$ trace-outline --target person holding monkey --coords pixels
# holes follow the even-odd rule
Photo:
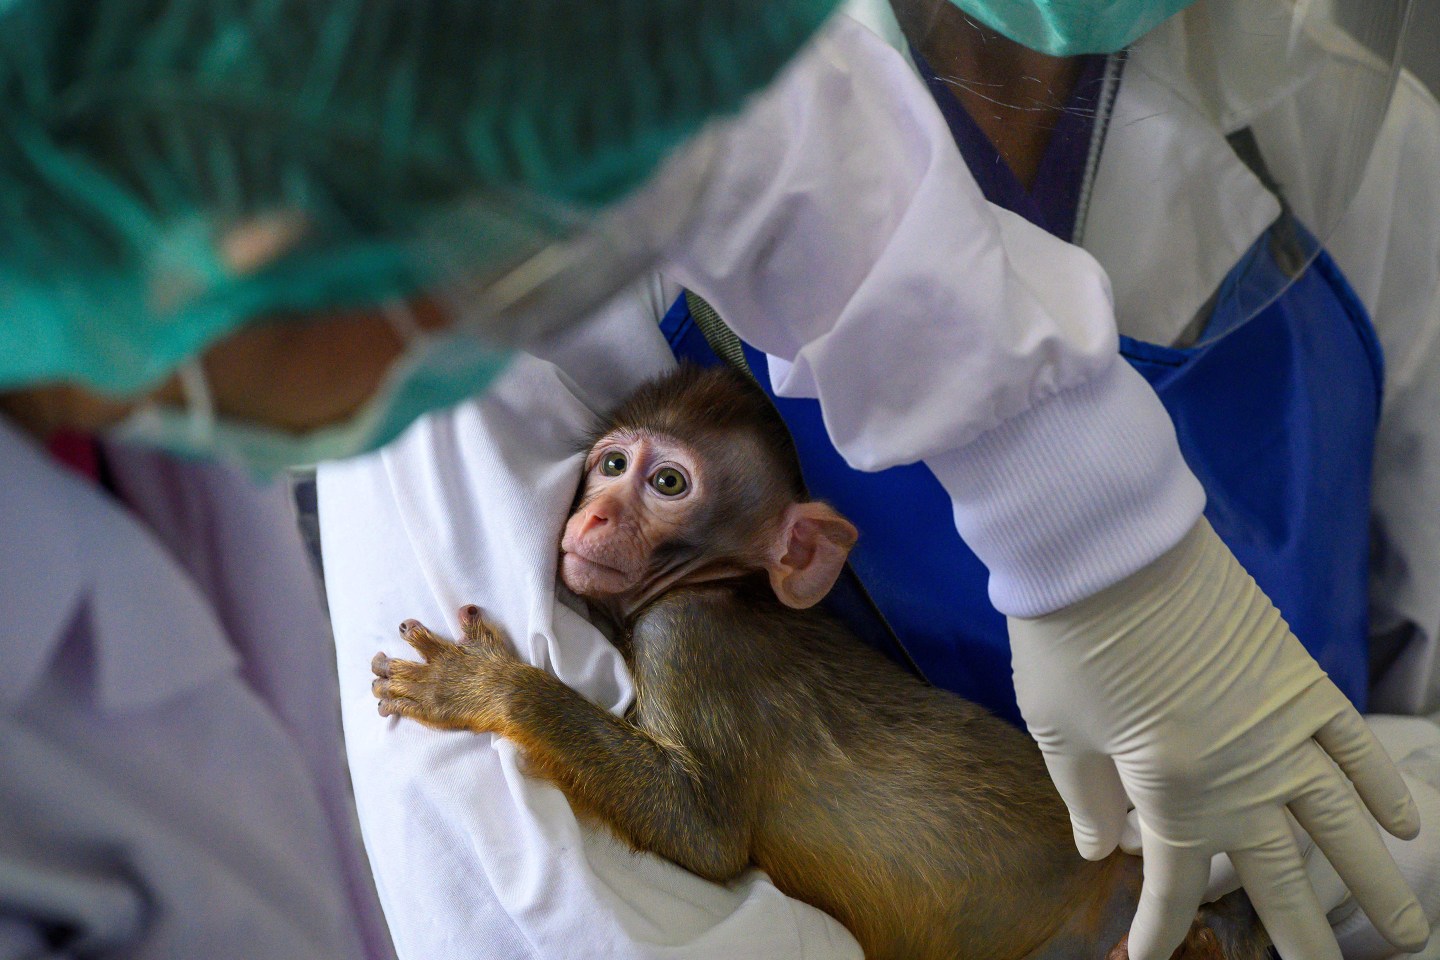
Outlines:
[[[1125,56],[1036,60],[973,9],[959,26],[944,4],[900,4],[868,21],[872,36],[891,41],[861,73],[855,48],[816,56],[834,71],[737,131],[729,189],[708,192],[710,233],[675,251],[667,274],[707,300],[739,337],[739,357],[782,405],[818,400],[789,423],[811,452],[806,478],[862,527],[855,563],[876,543],[867,589],[924,673],[1013,717],[1024,712],[1070,805],[1081,850],[1099,857],[1123,838],[1129,799],[1152,879],[1130,945],[1136,955],[1166,956],[1208,885],[1210,855],[1232,847],[1283,952],[1326,957],[1338,950],[1325,912],[1348,922],[1345,949],[1374,956],[1424,943],[1435,899],[1418,905],[1388,862],[1348,784],[1319,755],[1343,756],[1380,821],[1409,836],[1418,818],[1357,718],[1364,696],[1372,448],[1420,450],[1380,463],[1376,487],[1433,470],[1433,439],[1424,422],[1431,302],[1400,304],[1401,290],[1429,287],[1361,238],[1395,230],[1399,250],[1434,250],[1421,218],[1386,214],[1396,181],[1422,194],[1436,112],[1408,79],[1392,112],[1344,105],[1342,77],[1390,79],[1361,48],[1285,6],[1207,3],[1123,25],[1127,41],[1152,28]],[[561,621],[529,610],[507,625],[528,658],[619,709],[610,660],[567,672],[561,650],[586,647]],[[1325,835],[1343,878],[1371,898],[1380,935],[1353,901],[1316,902],[1283,811],[1293,802]],[[510,491],[514,484],[489,472],[510,444],[445,432],[386,460],[402,476],[407,456]],[[555,354],[583,406],[615,397],[619,347],[601,339],[579,355]],[[645,292],[676,354],[715,352],[694,308],[665,286]],[[847,96],[910,123],[877,148],[861,122],[821,124],[810,101]],[[512,609],[480,575],[461,575],[425,608],[402,611],[435,626],[463,602]],[[1288,125],[1336,113],[1385,121],[1327,153]],[[869,205],[866,192],[824,194],[832,167],[874,172],[859,156],[886,155],[886,202]],[[1425,523],[1404,521],[1419,500],[1386,494],[1376,513],[1428,571]],[[498,744],[491,821],[539,803],[507,772],[513,756]],[[1366,306],[1402,367],[1377,438],[1378,353]],[[1317,364],[1283,367],[1286,396],[1241,392],[1237,371],[1259,370],[1262,356]],[[922,459],[922,483],[867,491],[841,461],[870,472]],[[1390,709],[1424,710],[1427,697],[1405,668],[1376,678]],[[1124,429],[1111,436],[1043,423],[1102,408],[1123,410]],[[502,430],[528,394],[517,384],[501,406],[463,417],[463,432]],[[356,713],[351,737],[377,756],[429,742],[397,728],[387,748]],[[1409,847],[1391,843],[1417,887],[1429,885],[1430,831]],[[438,538],[435,504],[400,506],[405,538]],[[532,923],[532,899],[506,913],[552,949],[565,924]],[[995,206],[966,202],[966,176],[945,168],[956,145]],[[337,467],[329,501],[387,495]],[[630,332],[632,372],[664,360],[640,327]],[[1306,161],[1332,154],[1342,194],[1330,196]],[[1286,621],[1230,558],[1226,526]],[[431,753],[388,761],[390,773],[411,785]],[[935,552],[953,514],[971,556]],[[1084,320],[1108,313],[1112,290],[1125,344]],[[1077,237],[1112,276],[1086,286]],[[1044,79],[1032,103],[1002,84],[1007,61],[1014,80]],[[486,482],[458,462],[460,449],[486,450]],[[622,919],[604,927],[630,950],[641,933]],[[963,95],[946,100],[914,83],[916,71]],[[726,916],[734,924],[760,897],[747,887]],[[1055,114],[1065,147],[1060,158],[1043,155]],[[501,536],[489,511],[475,518],[478,541]],[[509,858],[520,852],[489,826],[475,828]],[[1302,67],[1307,84],[1266,85],[1273,75]],[[999,130],[979,111],[1001,88]],[[470,564],[495,572],[483,546],[465,547]],[[336,577],[366,579],[364,562],[342,561]],[[349,628],[384,637],[358,613],[344,613]],[[1414,622],[1429,622],[1425,601],[1403,600]],[[833,238],[819,253],[800,246],[815,231]],[[1053,231],[1053,244],[1025,232],[1024,218]],[[966,222],[967,244],[934,224]],[[1236,673],[1208,675],[1220,650]],[[1008,698],[1011,649],[1021,710]],[[1187,460],[1169,459],[1177,424]],[[1346,273],[1319,254],[1322,235]],[[1430,810],[1435,793],[1408,774]],[[1404,656],[1425,657],[1425,631]],[[372,648],[353,658],[358,684]],[[1410,591],[1394,582],[1382,608]],[[1350,222],[1335,217],[1359,191]],[[640,915],[658,908],[632,893]]]
[[[1240,598],[1265,621],[1257,634],[1246,621],[1211,640],[1236,652],[1244,684],[1195,673],[1187,689],[1255,691],[1257,662],[1275,654],[1266,694],[1296,692],[1275,711],[1250,711],[1251,740],[1270,744],[1258,752],[1220,750],[1206,788],[1228,781],[1226,771],[1240,771],[1240,791],[1197,801],[1190,772],[1158,777],[1155,792],[1135,797],[1150,845],[1161,827],[1172,839],[1248,850],[1254,835],[1214,836],[1260,785],[1266,844],[1291,783],[1275,774],[1301,753],[1314,769],[1313,734],[1339,757],[1386,826],[1403,833],[1415,826],[1403,786],[1367,737],[1269,614],[1263,595],[1233,577],[1234,561],[1197,527],[1201,489],[1185,466],[1159,401],[1117,363],[1106,279],[1089,257],[983,202],[953,153],[932,106],[916,111],[919,88],[905,60],[841,21],[786,78],[786,85],[757,116],[692,147],[601,243],[556,246],[556,236],[581,232],[549,204],[519,202],[511,189],[470,199],[470,163],[514,163],[503,172],[537,177],[536,191],[599,202],[617,198],[651,170],[664,149],[698,125],[698,115],[730,106],[816,25],[823,4],[776,28],[769,20],[753,27],[755,37],[775,39],[746,83],[657,75],[655,88],[730,91],[721,105],[704,99],[659,136],[647,127],[634,133],[639,162],[619,163],[607,150],[571,158],[573,166],[531,153],[533,138],[490,151],[470,110],[513,101],[516,89],[538,95],[574,82],[574,59],[541,72],[542,83],[518,86],[504,71],[464,73],[474,65],[473,32],[367,15],[365,31],[346,31],[304,5],[264,5],[257,34],[227,29],[201,7],[166,3],[99,16],[68,3],[7,7],[6,350],[1,350],[13,509],[7,509],[8,598],[36,617],[12,619],[10,651],[23,666],[17,706],[5,715],[17,743],[44,726],[51,748],[37,755],[11,750],[26,774],[9,777],[24,827],[8,833],[5,934],[22,949],[91,951],[148,941],[155,952],[216,952],[217,946],[269,954],[355,953],[355,935],[346,931],[347,877],[356,878],[342,794],[317,787],[334,756],[323,727],[286,714],[294,701],[288,666],[270,675],[263,649],[245,651],[257,675],[243,682],[225,671],[227,642],[245,633],[235,625],[268,605],[258,597],[224,610],[193,593],[196,569],[176,571],[148,533],[94,488],[82,494],[37,445],[60,427],[111,428],[123,422],[124,436],[190,456],[231,458],[262,472],[301,461],[346,456],[394,437],[422,412],[483,388],[499,367],[493,343],[454,328],[453,312],[437,308],[437,271],[473,284],[467,289],[515,339],[530,340],[553,314],[571,315],[602,300],[662,245],[674,252],[675,274],[712,301],[746,338],[789,365],[782,392],[818,394],[839,447],[867,467],[885,466],[887,457],[965,460],[950,491],[967,540],[992,564],[992,592],[1035,632],[1018,660],[1039,685],[1038,701],[1066,650],[1082,650],[1066,674],[1084,675],[1093,649],[1069,643],[1067,618],[1090,596],[1112,616],[1087,619],[1081,633],[1119,658],[1095,665],[1092,687],[1144,660],[1166,659],[1183,666],[1173,640],[1165,659],[1147,632],[1133,643],[1106,624],[1145,605],[1174,581],[1138,597],[1128,577],[1184,547],[1186,561],[1156,569],[1195,573],[1191,624]],[[75,771],[58,761],[113,755],[84,745],[103,741],[103,730],[120,736],[134,714],[109,716],[117,730],[83,715],[87,703],[75,693],[91,682],[119,709],[193,693],[192,680],[217,680],[228,694],[186,701],[198,718],[246,717],[249,724],[159,723],[160,730],[198,735],[221,729],[232,739],[216,752],[203,739],[127,771],[85,769],[102,786],[124,785],[143,808],[176,782],[205,785],[183,761],[189,755],[250,786],[279,784],[244,765],[263,753],[312,801],[287,823],[319,853],[291,858],[299,844],[273,848],[243,838],[265,836],[264,803],[228,803],[223,789],[192,805],[188,836],[202,838],[203,880],[229,875],[223,867],[231,853],[255,870],[241,886],[275,909],[274,945],[189,923],[204,912],[186,905],[213,887],[170,869],[184,859],[151,833],[126,833],[131,822],[158,824],[162,836],[165,817],[119,817],[119,828],[140,853],[114,863],[102,813],[121,809],[71,777],[38,778],[34,770]],[[1126,733],[1201,718],[1233,734],[1242,712],[1223,699],[1174,713],[1150,683],[1137,698],[1106,689],[1088,702],[1103,709],[1076,727],[1073,715],[1050,718],[1052,769],[1079,823],[1082,846],[1097,854],[1118,837],[1121,781],[1092,761]],[[574,834],[523,830],[509,840],[535,844],[491,869],[470,914],[450,910],[430,933],[454,945],[444,932],[457,915],[509,933],[504,950],[551,945],[574,929],[537,908],[550,894],[570,903],[624,900],[631,890],[605,892],[584,875],[542,871],[525,886],[491,881]],[[183,534],[214,530],[212,503],[242,503],[245,480],[228,475],[177,530],[176,491],[205,484],[182,477],[172,488],[157,474],[189,474],[166,457],[111,483],[169,536],[169,550],[199,566],[218,557],[207,582],[216,596],[256,581],[237,557],[257,546],[243,510],[214,550],[187,551]],[[958,341],[921,348],[971,366],[948,367],[940,381],[917,376],[898,396],[874,391],[873,362],[900,373],[887,382],[904,387],[907,354],[869,350],[881,334],[864,319],[890,315],[900,326],[941,315]],[[744,933],[725,943],[762,941],[790,907],[754,878],[727,901],[712,891],[694,894],[692,919],[737,918]],[[1151,896],[1135,943],[1144,951],[1160,951],[1179,917],[1194,910],[1195,855],[1154,872],[1177,881],[1160,897]],[[595,389],[600,375],[670,357],[628,340],[625,352],[601,336],[616,314],[598,317],[569,382]],[[1369,886],[1367,902],[1392,906],[1390,936],[1406,944],[1418,942],[1422,925],[1379,856],[1379,868],[1340,863],[1341,875]],[[1117,493],[1122,510],[1096,513],[1086,498],[1036,496],[1024,481],[1057,476],[1017,450],[1050,450],[1063,487]],[[110,665],[146,662],[95,642],[122,635],[172,669],[180,688],[156,688],[143,668],[134,686]],[[191,69],[213,81],[181,96],[116,100],[118,93]],[[797,204],[772,191],[810,168],[777,164],[810,156],[831,200]],[[591,648],[537,646],[560,671],[575,666],[603,673],[608,661]],[[1175,743],[1143,742],[1114,769],[1132,775],[1166,759]],[[502,771],[511,811],[485,811],[502,827],[524,804],[549,802]],[[1338,839],[1353,855],[1378,848],[1350,844],[1370,827],[1350,804],[1339,817]],[[313,359],[337,344],[357,348],[333,379],[318,379]],[[191,659],[148,645],[156,636],[208,637]],[[79,563],[96,545],[129,544],[117,565],[94,570]],[[299,865],[327,862],[316,903],[305,905]],[[596,117],[654,118],[657,100],[641,96],[635,109],[597,110]],[[413,780],[361,797],[362,815],[405,793]],[[499,126],[526,136],[534,131],[594,131],[604,123]],[[823,920],[795,918],[799,941],[833,936]],[[357,150],[356,129],[346,123],[319,137],[315,118],[366,118]],[[636,927],[598,921],[590,931],[634,944]],[[315,767],[288,752],[286,728],[311,742]],[[940,436],[918,436],[910,427],[945,406]],[[135,623],[133,602],[109,607],[103,600],[142,597],[155,623]],[[69,850],[61,869],[34,870],[40,851]],[[482,416],[503,418],[516,395],[500,391]],[[70,583],[78,605],[49,601],[46,588]],[[78,811],[51,801],[98,796],[101,810]],[[257,635],[294,650],[280,626],[261,623]],[[1323,769],[1323,814],[1343,781]],[[1301,909],[1293,936],[1314,935],[1313,911]],[[1284,912],[1305,897],[1287,888],[1274,899]],[[323,928],[291,938],[285,917]],[[331,554],[344,554],[344,535],[329,521]],[[249,86],[267,64],[284,82]],[[625,923],[646,924],[646,903],[635,902]],[[354,880],[352,910],[363,913],[364,879]],[[557,21],[517,18],[543,36]],[[423,63],[433,97],[405,64]],[[403,953],[424,938],[406,923]],[[326,55],[313,73],[298,51]],[[838,284],[801,283],[799,274],[840,279]],[[503,836],[484,856],[515,852]],[[402,899],[423,889],[381,884]],[[446,8],[459,18],[494,5]],[[1068,789],[1065,768],[1087,761]],[[669,213],[684,211],[671,230],[658,227]],[[623,682],[617,669],[609,678],[618,703]],[[826,89],[865,94],[827,101]],[[657,28],[635,36],[688,37]],[[86,592],[92,574],[111,589]],[[414,57],[390,56],[389,38]],[[530,599],[545,577],[524,580]],[[377,858],[383,878],[397,861]],[[144,42],[125,42],[126,31],[144,33]]]
[[[652,263],[657,228],[704,176],[687,170],[645,215],[646,232],[598,225],[598,210],[644,183],[668,150],[715,111],[730,109],[777,70],[829,12],[829,2],[753,3],[699,23],[688,4],[579,5],[518,2],[211,3],[206,0],[19,1],[0,5],[0,475],[0,648],[7,666],[0,717],[0,957],[386,959],[394,954],[357,831],[339,726],[333,644],[281,469],[378,447],[424,412],[478,392],[503,365],[506,345],[576,319]],[[565,110],[554,95],[568,72],[631,50],[604,101],[586,96]],[[677,53],[704,43],[715,52],[714,74],[687,92],[653,103]],[[594,17],[580,50],[568,40],[586,16]],[[676,45],[634,40],[636,27]]]

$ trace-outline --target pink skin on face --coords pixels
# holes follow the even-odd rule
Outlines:
[[[608,435],[594,448],[587,459],[582,502],[566,524],[561,544],[561,579],[574,593],[593,598],[623,598],[644,592],[653,573],[649,563],[656,547],[682,526],[698,497],[692,459],[687,449],[664,437],[621,434]]]
[[[614,596],[625,592],[633,583],[633,578],[624,571],[588,560],[577,552],[563,552],[561,562],[561,579],[569,589],[583,596]]]

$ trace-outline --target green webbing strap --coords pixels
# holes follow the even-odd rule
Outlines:
[[[753,373],[748,366],[740,340],[708,302],[688,289],[685,293],[687,306],[695,323],[715,354],[731,366],[754,379]]]

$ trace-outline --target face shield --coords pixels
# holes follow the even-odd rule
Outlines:
[[[965,74],[918,56],[931,84],[965,85],[981,101],[1012,98],[1019,88],[1038,119],[1050,107],[1060,115],[1045,161],[1063,174],[1020,191],[1048,208],[1038,222],[1065,238],[1090,247],[1097,218],[1095,185],[1122,162],[1115,141],[1134,136],[1129,125],[1204,127],[1233,186],[1243,180],[1245,189],[1231,191],[1216,177],[1213,220],[1238,237],[1237,222],[1245,222],[1244,244],[1216,266],[1178,324],[1185,329],[1179,343],[1201,346],[1224,336],[1268,307],[1305,271],[1337,228],[1358,189],[1398,76],[1400,50],[1410,5],[1408,0],[1199,0],[1195,2],[1118,3],[1081,2],[950,0],[895,0],[911,49],[919,52],[1006,37],[1047,56],[1055,50],[1087,54],[1038,63],[1078,82],[1073,93],[1027,92],[1005,73],[1023,73],[1036,85],[1035,61],[990,54],[971,58]],[[1123,169],[1125,191],[1103,191],[1103,203],[1122,204],[1181,176],[1187,157],[1153,159],[1154,167],[1138,173],[1130,163]],[[1221,243],[1197,235],[1189,259],[1220,258]],[[1127,84],[1149,90],[1142,107],[1119,116]],[[1152,159],[1179,139],[1146,145]],[[977,41],[955,27],[957,9]],[[1220,213],[1226,203],[1246,205],[1242,211]],[[1147,309],[1153,298],[1137,298],[1137,309]],[[1114,19],[1128,9],[1130,21]],[[1160,276],[1151,285],[1173,282]]]
[[[0,390],[63,381],[121,397],[142,392],[169,377],[210,344],[245,324],[377,308],[401,317],[416,300],[443,305],[451,329],[484,343],[459,372],[476,393],[499,365],[506,347],[546,334],[581,318],[651,267],[707,180],[704,150],[667,164],[663,159],[714,114],[733,111],[783,65],[828,14],[835,0],[710,0],[699,14],[691,0],[625,0],[601,4],[571,0],[277,0],[241,4],[180,0],[12,0],[0,12]],[[428,408],[460,399],[420,389]],[[444,349],[428,351],[443,367]]]

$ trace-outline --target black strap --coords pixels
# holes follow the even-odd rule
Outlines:
[[[1271,252],[1278,266],[1292,279],[1298,277],[1310,260],[1299,233],[1296,219],[1282,188],[1266,164],[1253,130],[1246,127],[1227,135],[1227,141],[1238,158],[1245,164],[1266,190],[1272,194],[1280,205],[1281,212],[1269,230]]]

